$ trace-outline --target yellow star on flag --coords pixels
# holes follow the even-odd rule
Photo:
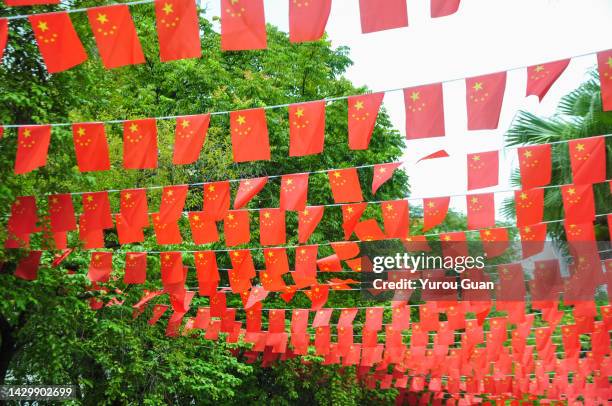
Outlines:
[[[164,13],[167,15],[173,12],[173,6],[171,4],[167,3],[165,3],[163,9]]]
[[[413,102],[419,100],[420,98],[420,92],[414,91],[416,92],[412,92],[412,95],[411,93],[410,97]]]
[[[608,64],[610,68],[611,70],[612,68],[612,57],[608,57],[607,65]]]
[[[364,108],[364,104],[363,101],[359,100],[355,103],[354,107],[356,110],[360,110]]]
[[[525,158],[530,158],[532,156],[532,152],[528,150],[526,151],[525,151],[523,155],[524,155]]]
[[[83,127],[79,127],[77,131],[77,133],[80,137],[81,136],[85,135],[86,132],[84,128]]]
[[[108,19],[106,14],[98,13],[96,20],[101,24],[104,24],[108,22]]]
[[[584,149],[584,144],[579,143],[579,144],[576,145],[576,150],[579,151],[583,151]]]
[[[304,110],[302,108],[298,108],[296,112],[296,116],[298,117],[302,117],[304,114]]]
[[[473,156],[472,160],[475,161],[480,161],[480,156],[478,155],[474,155],[476,156]]]
[[[542,72],[544,69],[543,65],[537,65],[535,68],[535,72]]]
[[[186,128],[189,127],[190,123],[188,120],[183,120],[181,123],[182,128]]]
[[[244,116],[240,115],[239,115],[237,119],[238,120],[236,120],[239,125],[242,125],[246,123],[246,120]]]
[[[43,32],[47,31],[49,29],[48,26],[47,22],[43,21],[40,21],[37,26]]]
[[[136,123],[132,123],[129,127],[129,128],[131,132],[135,132],[138,131],[138,125]]]
[[[483,89],[483,85],[482,82],[476,82],[473,87],[474,92],[475,91],[479,91]]]
[[[25,138],[27,138],[31,136],[31,132],[30,129],[25,129],[23,134]]]

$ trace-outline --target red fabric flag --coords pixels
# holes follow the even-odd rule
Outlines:
[[[307,286],[311,286],[317,283],[316,275],[317,269],[316,263],[318,252],[318,247],[314,244],[309,246],[303,246],[295,250],[295,272],[291,274],[295,282],[296,288],[300,289]]]
[[[606,149],[604,137],[591,137],[579,139],[569,141],[568,145],[574,184],[586,184],[602,182],[606,180]]]
[[[539,223],[543,221],[544,201],[544,189],[539,188],[529,190],[515,191],[515,207],[516,211],[517,225],[521,227]]]
[[[77,162],[80,172],[99,171],[110,170],[109,149],[103,123],[80,123],[72,125],[73,139]]]
[[[37,224],[38,220],[37,211],[36,200],[34,196],[18,196],[11,206],[11,214],[7,226],[10,233],[21,236],[22,235],[28,235],[31,233],[39,231]]]
[[[84,193],[82,197],[83,215],[87,223],[87,229],[104,229],[113,228],[113,222],[111,212],[109,199],[107,190],[102,192]]]
[[[385,233],[388,238],[398,238],[402,239],[407,237],[409,233],[409,204],[407,200],[396,200],[394,201],[389,201],[381,203],[381,209],[383,220]]]
[[[99,53],[105,68],[110,69],[133,64],[140,64],[145,62],[144,56],[128,5],[116,5],[104,6],[88,9],[87,13],[90,25],[95,38]]]
[[[522,252],[523,258],[526,258],[536,254],[542,251],[546,234],[546,223],[539,223],[541,224],[536,224],[519,228],[519,232],[521,240]]]
[[[268,179],[267,177],[256,178],[246,179],[241,181],[235,197],[234,204],[234,209],[239,209],[243,207],[256,195],[260,192],[267,183]]]
[[[369,145],[376,122],[377,116],[384,97],[384,93],[376,93],[357,96],[350,96],[348,99],[348,142],[350,150],[367,150]]]
[[[348,240],[352,234],[355,228],[367,206],[367,203],[360,203],[356,204],[352,204],[346,205],[341,206],[342,211],[343,221],[342,227],[344,232],[344,239]]]
[[[93,282],[105,283],[109,281],[110,275],[112,271],[112,252],[96,252],[92,253],[88,272],[88,278]]]
[[[497,185],[498,183],[499,164],[498,159],[498,151],[491,151],[487,152],[483,152],[470,154],[467,155],[468,179],[468,190],[484,188]]]
[[[446,216],[448,210],[450,199],[449,197],[442,197],[438,198],[429,198],[423,199],[423,211],[424,215],[423,224],[423,233],[434,227],[442,223]]]
[[[144,241],[144,237],[143,228],[139,226],[133,226],[125,221],[120,213],[114,215],[116,224],[116,229],[118,237],[119,243],[121,245]]]
[[[285,248],[268,248],[263,250],[264,258],[267,272],[268,272],[274,275],[281,275],[289,272],[289,265],[287,256]]]
[[[169,252],[171,251],[160,254],[161,270],[161,278],[164,285],[168,285],[182,283],[184,280],[184,272],[181,252]]]
[[[506,80],[506,72],[501,72],[492,74],[466,79],[466,99],[468,115],[468,130],[497,129],[505,90]]]
[[[461,0],[431,0],[431,8],[430,12],[432,18],[444,17],[455,13],[458,9]]]
[[[57,195],[52,195],[48,197],[48,202],[50,219],[51,232],[61,232],[75,230],[76,228],[76,222],[72,198],[70,194],[59,194]]]
[[[519,163],[521,176],[521,183],[524,189],[548,185],[551,179],[551,145],[546,144],[542,145],[518,148]]]
[[[323,272],[338,272],[342,271],[342,266],[339,257],[335,254],[319,259],[316,261],[318,269]]]
[[[308,206],[303,210],[298,213],[298,240],[300,244],[306,243],[318,225],[321,220],[324,213],[324,206]]]
[[[526,96],[534,95],[538,96],[540,102],[555,82],[565,70],[570,63],[570,59],[563,60],[527,67],[527,85]]]
[[[123,141],[123,164],[125,169],[152,169],[157,167],[158,156],[156,120],[154,118],[128,121],[124,121]]]
[[[612,111],[612,50],[608,50],[597,53],[598,69],[601,85],[601,94],[603,111]]]
[[[40,260],[42,255],[42,251],[30,251],[28,255],[20,260],[15,271],[14,276],[24,280],[28,280],[29,281],[37,279],[37,275],[40,264]]]
[[[154,233],[155,231],[156,240],[159,245],[181,244],[183,240],[180,231],[177,221],[166,223],[161,222],[160,216],[156,213],[152,214]]]
[[[208,218],[205,213],[200,211],[201,212],[189,212],[188,216],[189,220],[192,237],[194,243],[200,245],[219,241],[219,237],[216,222]]]
[[[323,36],[330,12],[331,8],[331,0],[293,0],[289,2],[289,37],[291,42],[295,43],[313,41],[317,41]]]
[[[592,185],[589,184],[585,185],[568,185],[560,187],[562,195],[566,221],[574,224],[587,223],[595,220],[595,206]]]
[[[376,194],[381,185],[388,181],[393,175],[395,171],[401,164],[400,162],[396,163],[392,163],[375,165],[373,168],[372,193],[372,194]]]
[[[177,221],[182,215],[184,205],[188,190],[188,185],[178,185],[176,186],[167,186],[163,188],[160,206],[158,214],[162,223],[168,223],[172,221]]]
[[[123,282],[126,284],[142,284],[146,282],[147,258],[147,253],[143,252],[130,252],[126,254],[125,265],[125,272]]]
[[[466,195],[468,225],[468,229],[473,230],[494,227],[495,225],[495,216],[494,193],[486,193],[488,194]]]
[[[358,239],[362,241],[376,241],[385,239],[385,235],[380,228],[376,220],[374,219],[368,219],[358,223],[355,227],[354,231]]]
[[[155,6],[157,33],[159,42],[160,60],[163,62],[189,58],[199,58],[201,55],[201,48],[198,15],[195,1],[167,0],[155,0]]]
[[[168,305],[156,304],[153,308],[153,312],[152,317],[146,322],[150,325],[153,325],[157,323],[157,322],[163,315],[168,309],[169,307]]]
[[[5,18],[0,18],[0,65],[2,62],[3,56],[8,38],[8,20]],[[2,130],[0,130],[1,134]],[[0,137],[1,139],[1,135],[0,133]]]
[[[278,245],[285,244],[286,240],[285,217],[285,211],[281,209],[263,209],[259,211],[260,235],[260,241],[261,245]]]
[[[22,174],[30,172],[38,168],[46,165],[48,150],[51,134],[51,126],[47,125],[41,126],[30,126],[18,127],[17,151],[14,169],[15,174]]]
[[[136,227],[145,227],[149,225],[148,214],[148,209],[147,198],[145,189],[128,189],[126,190],[122,190],[120,196],[120,212],[124,221],[131,226]]]
[[[417,163],[422,161],[425,160],[440,158],[449,157],[449,154],[444,150],[438,150],[438,151],[423,157],[418,160]]]
[[[345,260],[356,257],[360,251],[359,244],[352,242],[335,242],[330,244],[332,248],[340,260]]]
[[[238,210],[236,211],[229,211],[224,220],[224,226],[225,242],[228,247],[248,243],[250,240],[250,233],[249,212],[245,210]]]
[[[211,297],[215,296],[220,277],[218,270],[215,253],[211,251],[202,251],[196,253],[194,256],[196,271],[199,287],[199,294],[202,296],[207,296]]]
[[[252,256],[250,251],[244,249],[242,250],[231,251],[230,255],[230,259],[232,264],[232,268],[236,271],[239,276],[243,278],[252,278],[256,276],[255,268],[253,262]]]
[[[359,0],[360,16],[362,33],[368,33],[398,28],[404,27],[408,26],[408,20],[406,0],[386,0],[383,7],[378,0]]]
[[[306,296],[311,300],[311,310],[318,310],[322,308],[325,304],[327,302],[329,290],[329,286],[325,285],[317,285],[312,287],[309,291],[305,291]]]
[[[82,214],[79,218],[79,238],[84,244],[84,249],[104,248],[104,237],[103,232],[101,228],[93,228],[88,226],[86,217]]]
[[[444,113],[443,100],[443,91],[441,83],[409,88],[404,89],[404,99],[406,119],[406,139],[414,139],[436,137],[440,137],[445,135]]]
[[[232,51],[256,49],[265,49],[267,45],[264,6],[263,0],[221,0],[221,48],[225,51]]]
[[[82,63],[87,60],[87,55],[73,26],[68,13],[64,12],[56,12],[58,13],[38,14],[30,15],[28,18],[32,27],[39,49],[49,73],[54,73],[64,71]]]
[[[230,206],[230,183],[227,181],[218,182],[208,183],[203,186],[204,191],[203,204],[203,212],[206,213],[207,217],[216,221],[222,220],[226,216]]]
[[[268,131],[265,111],[262,107],[255,109],[235,111],[230,113],[230,126],[232,143],[232,147],[234,162],[245,162],[263,160],[270,160],[270,152]]]
[[[190,164],[197,161],[205,141],[210,121],[210,114],[202,114],[198,115],[183,116],[176,119],[175,138],[173,154],[173,164],[178,165]],[[169,3],[165,0],[156,0],[156,9],[162,1],[171,6],[177,6],[172,1],[179,2],[176,0],[169,0]],[[184,1],[179,4],[191,4],[195,9],[195,3],[190,1]]]
[[[290,149],[289,153],[291,157],[318,154],[323,151],[324,143],[325,121],[325,101],[314,101],[305,103],[293,104],[288,107],[290,130]]]
[[[480,231],[480,238],[482,242],[483,248],[488,258],[493,258],[499,256],[505,253],[509,245],[509,241],[508,232],[507,228],[493,228],[489,229]]]
[[[344,203],[359,202],[363,201],[362,192],[356,167],[337,170],[329,171],[328,175],[331,189],[335,203]]]
[[[284,210],[299,211],[304,210],[307,203],[309,173],[301,173],[299,174],[285,175],[281,177],[280,202],[280,208]]]

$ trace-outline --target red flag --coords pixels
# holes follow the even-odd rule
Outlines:
[[[573,224],[588,223],[595,220],[595,206],[592,185],[588,184],[589,185],[568,185],[560,187],[562,195],[566,221]]]
[[[268,248],[263,250],[264,258],[267,272],[268,272],[274,275],[281,275],[285,274],[289,271],[289,267],[288,260],[285,248]]]
[[[203,211],[207,216],[209,218],[216,221],[222,220],[226,216],[230,206],[230,183],[227,181],[208,183],[203,186],[204,190],[203,205]]]
[[[103,65],[108,69],[129,65],[145,63],[145,60],[137,33],[130,12],[128,5],[118,4],[87,9],[87,14]]]
[[[323,36],[330,12],[331,8],[331,0],[293,0],[289,2],[289,37],[291,42],[295,43],[313,41],[317,41]]]
[[[508,232],[507,228],[493,228],[489,229],[480,231],[480,238],[482,242],[483,248],[488,258],[493,258],[501,255],[505,253],[509,245],[509,241]]]
[[[256,195],[260,192],[267,183],[268,179],[267,177],[256,178],[246,179],[241,181],[235,197],[234,204],[234,209],[239,209],[243,207]]]
[[[75,150],[78,167],[81,172],[110,170],[109,149],[103,123],[80,123],[72,125],[74,146]]]
[[[309,173],[302,173],[300,174],[285,175],[281,178],[280,201],[280,208],[289,211],[300,211],[305,209],[307,203],[308,187],[308,183]]]
[[[328,285],[317,285],[312,287],[309,291],[305,291],[306,296],[311,300],[311,310],[318,310],[324,306],[328,299],[329,287]]]
[[[156,212],[152,216],[153,222],[153,226],[157,242],[159,245],[182,244],[182,238],[179,227],[177,221],[166,223],[161,222],[160,217]]]
[[[518,148],[519,163],[521,176],[521,183],[524,189],[548,185],[551,179],[551,145],[546,144],[542,145]]]
[[[604,137],[592,137],[588,138],[583,138],[569,141],[568,145],[570,156],[570,160],[574,184],[589,184],[602,182],[606,180],[606,149]]]
[[[163,285],[167,285],[183,283],[184,279],[184,272],[181,252],[172,252],[171,251],[160,254],[161,270],[161,277]]]
[[[359,0],[360,16],[362,33],[368,33],[404,27],[408,26],[408,20],[406,0],[386,0],[383,7],[378,0]]]
[[[235,211],[229,211],[224,220],[224,232],[226,245],[229,247],[248,243],[250,240],[250,233],[249,212],[245,210],[237,210]]]
[[[75,230],[76,228],[76,222],[71,194],[59,194],[57,195],[52,195],[48,197],[48,202],[50,219],[51,232],[61,232]]]
[[[8,20],[5,18],[0,18],[0,64],[2,61],[3,55],[5,50],[8,37]],[[1,135],[0,133],[0,137],[1,139]]]
[[[180,185],[176,186],[167,186],[163,188],[158,214],[159,214],[160,222],[164,223],[168,223],[172,221],[177,221],[182,215],[184,205],[188,190],[188,185]]]
[[[358,175],[356,168],[346,168],[348,169],[343,169],[328,171],[328,175],[331,189],[335,203],[344,203],[359,202],[363,201],[362,193]]]
[[[173,164],[177,165],[190,164],[197,161],[205,141],[210,121],[210,114],[200,114],[202,115],[183,116],[176,119],[175,138],[173,154]],[[195,3],[190,1],[184,1],[180,4],[191,4],[195,9]],[[171,2],[178,0],[169,0],[172,1],[167,5],[175,6],[176,4]],[[160,2],[165,0],[156,0],[156,9]]]
[[[118,235],[119,244],[123,245],[138,242],[143,242],[144,240],[143,228],[139,226],[133,226],[124,220],[120,213],[114,215],[115,218],[117,235]]]
[[[232,267],[241,278],[252,278],[256,276],[255,268],[250,250],[242,249],[244,250],[236,250],[230,252],[230,258],[232,265]]]
[[[336,242],[330,244],[335,252],[339,259],[345,260],[356,257],[360,253],[359,245],[355,242]]]
[[[342,227],[344,232],[344,239],[348,241],[367,206],[367,203],[362,203],[345,205],[341,206],[342,211],[343,221]]]
[[[24,280],[28,280],[29,281],[37,279],[37,275],[40,264],[40,260],[42,255],[42,251],[30,251],[28,255],[20,260],[15,271],[14,276]]]
[[[506,85],[506,72],[501,72],[492,74],[466,79],[466,99],[468,115],[468,130],[497,129]]]
[[[317,154],[323,152],[324,142],[325,120],[325,101],[315,101],[312,102],[289,105],[290,142],[290,156],[303,156]]]
[[[436,137],[445,136],[443,96],[443,91],[441,83],[434,84],[421,86],[404,89],[404,99],[406,118],[406,139],[412,139]]]
[[[598,69],[601,85],[601,95],[603,111],[612,111],[612,50],[608,50],[597,53]]]
[[[217,286],[220,279],[215,253],[211,251],[202,251],[197,253],[194,255],[197,277],[199,285],[199,295],[213,297],[217,294],[216,293]]]
[[[207,244],[219,241],[219,237],[216,222],[208,218],[205,213],[200,211],[201,212],[189,212],[188,216],[190,225],[193,242],[198,245]]]
[[[87,55],[73,26],[68,13],[64,12],[56,12],[58,13],[38,14],[30,15],[28,18],[32,27],[39,49],[49,73],[54,73],[64,71],[82,63],[87,60]]]
[[[168,305],[156,304],[153,308],[153,312],[152,317],[146,322],[150,325],[153,325],[157,323],[157,322],[163,315],[168,309],[169,307]]]
[[[129,252],[126,254],[125,265],[125,272],[123,282],[126,284],[142,284],[146,282],[147,258],[147,253],[143,252]]]
[[[424,215],[423,224],[423,233],[443,222],[446,216],[448,210],[450,199],[449,197],[441,197],[439,198],[429,198],[423,199],[423,211]]]
[[[87,229],[105,229],[112,228],[113,224],[108,193],[106,190],[101,192],[85,193],[82,197],[83,215],[87,223]]]
[[[466,195],[467,208],[468,226],[469,230],[488,228],[495,226],[495,216],[494,193],[486,193],[488,194]]]
[[[112,271],[112,252],[96,252],[92,253],[88,272],[88,278],[93,282],[105,283],[109,281],[110,275]]]
[[[542,100],[552,86],[569,65],[570,59],[563,60],[527,67],[527,85],[526,96],[534,95],[538,96],[539,100]]]
[[[417,163],[422,161],[425,160],[440,158],[449,157],[449,154],[444,150],[438,150],[438,151],[423,157],[418,160]]]
[[[377,116],[384,97],[384,93],[376,93],[357,96],[350,96],[348,99],[348,142],[350,150],[367,150],[369,145],[376,122]]]
[[[398,238],[402,239],[407,237],[409,233],[409,205],[407,200],[396,200],[394,201],[389,201],[381,203],[381,209],[384,225],[385,234],[389,238]]]
[[[461,0],[431,0],[431,17],[435,18],[447,16],[455,13],[458,9]]]
[[[539,223],[543,220],[544,202],[544,189],[538,188],[540,189],[534,189],[519,191],[515,191],[515,207],[516,211],[517,225],[521,227]]]
[[[156,121],[153,117],[149,119],[133,120],[124,122],[123,141],[123,163],[125,169],[152,169],[157,167],[158,154]]]
[[[155,0],[155,6],[157,33],[159,42],[160,60],[163,62],[189,58],[199,58],[201,55],[201,48],[198,15],[195,1],[167,0]]]
[[[221,48],[225,51],[231,51],[257,49],[265,49],[267,46],[264,7],[263,0],[221,0]]]
[[[298,212],[298,240],[300,244],[306,243],[318,225],[324,213],[324,206],[308,206],[302,211]]]
[[[523,259],[536,254],[542,251],[545,238],[546,240],[546,223],[539,223],[541,224],[536,224],[519,228],[519,232],[521,240],[522,252]]]
[[[385,235],[380,228],[376,220],[374,219],[368,219],[358,223],[355,227],[354,231],[358,239],[362,241],[376,241],[385,239]]]
[[[380,186],[390,179],[393,175],[395,171],[402,163],[398,162],[396,163],[380,164],[373,167],[372,194],[376,194],[376,193]]]
[[[567,241],[576,241],[580,242],[589,241],[595,241],[595,236],[594,227],[592,222],[583,223],[581,224],[571,223],[567,220],[565,223],[565,228]],[[576,247],[577,249],[584,248],[581,244],[577,244]],[[570,249],[574,247],[571,244]],[[574,254],[575,257],[578,254]]]
[[[318,246],[314,245],[302,246],[295,250],[295,272],[291,273],[295,282],[295,286],[299,289],[307,286],[311,286],[317,283],[316,275],[317,269],[316,260],[317,262]]]
[[[103,232],[101,228],[93,228],[88,226],[87,221],[85,215],[80,215],[79,220],[79,238],[84,244],[84,249],[104,248],[104,237]]]
[[[467,155],[468,179],[468,190],[484,188],[497,185],[498,181],[499,164],[498,159],[498,151],[491,151],[487,152],[483,152],[470,154]]]
[[[124,221],[131,226],[136,227],[145,227],[149,225],[148,214],[148,209],[147,198],[145,189],[128,189],[126,190],[122,190],[120,196],[120,212]]]
[[[278,245],[285,244],[286,240],[285,219],[285,211],[281,209],[262,209],[259,214],[260,230],[260,241],[261,245]]]
[[[270,152],[268,132],[265,110],[261,108],[255,109],[234,111],[230,113],[230,126],[232,143],[232,147],[234,162],[245,162],[263,160],[270,160]]]
[[[17,148],[14,170],[15,174],[22,174],[30,172],[38,168],[46,165],[48,149],[51,135],[51,126],[47,125],[41,126],[29,126],[19,127],[18,131]]]

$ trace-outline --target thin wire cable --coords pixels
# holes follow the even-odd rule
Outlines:
[[[103,7],[110,5],[114,5],[115,3],[104,5],[91,7],[71,9],[60,10],[51,12],[26,14],[8,16],[4,17],[0,17],[9,20],[25,19],[32,15],[49,14],[62,13],[60,12],[72,13],[87,12],[88,10],[95,9]],[[123,3],[119,3],[119,4],[131,6],[132,5],[145,4],[152,3],[156,0],[139,0],[135,1],[127,2]]]

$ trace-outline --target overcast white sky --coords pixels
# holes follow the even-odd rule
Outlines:
[[[327,31],[334,46],[349,45],[354,64],[345,75],[357,85],[366,85],[374,91],[398,88],[473,76],[561,59],[573,56],[612,48],[612,0],[462,0],[458,12],[451,16],[435,19],[429,18],[429,0],[407,0],[409,27],[363,35],[360,29],[358,0],[333,0]],[[595,55],[575,58],[541,103],[533,96],[525,98],[526,75],[524,68],[509,72],[499,129],[495,131],[467,131],[464,81],[458,80],[444,84],[446,137],[408,141],[404,157],[411,184],[413,198],[466,193],[466,170],[465,157],[467,153],[500,149],[504,146],[503,136],[517,111],[521,109],[546,116],[553,113],[560,97],[572,90],[585,79],[586,70],[595,64]],[[288,0],[265,0],[266,21],[288,31]],[[384,103],[396,127],[404,134],[404,108],[402,91],[385,94]],[[500,185],[489,190],[507,190],[510,169],[517,161],[515,149],[500,154]],[[445,149],[452,157],[416,163],[419,158],[440,149]],[[207,11],[206,17],[219,16],[219,0],[201,0]],[[451,199],[455,208],[464,208],[464,198]],[[495,194],[498,203],[509,194]]]

